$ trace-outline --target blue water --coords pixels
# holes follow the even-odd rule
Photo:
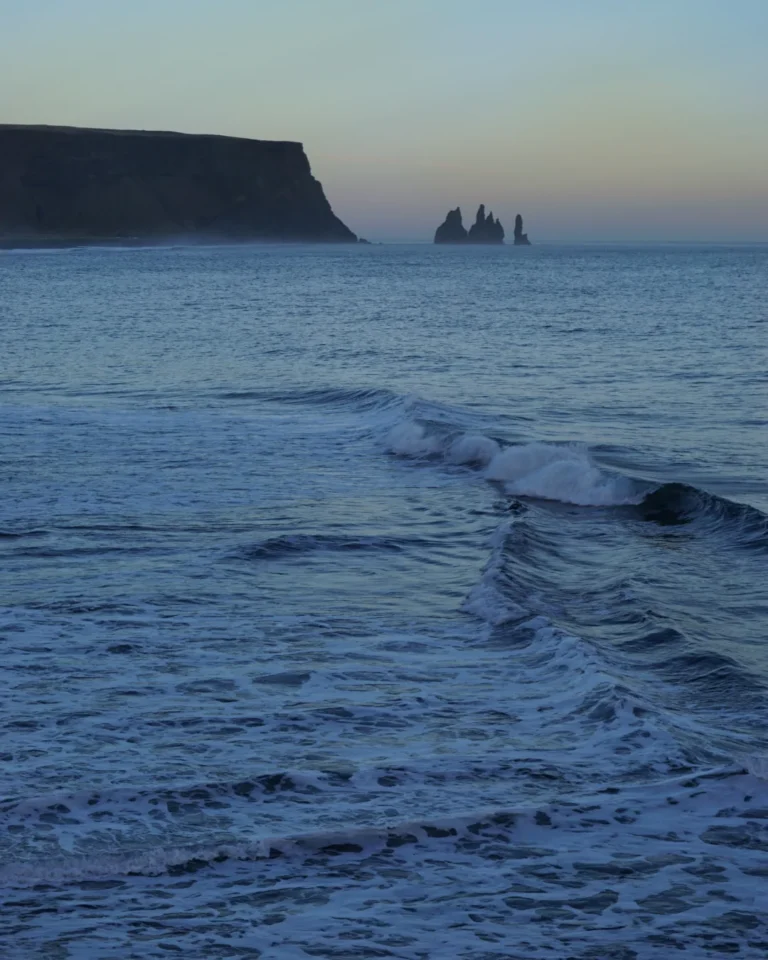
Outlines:
[[[0,948],[4,958],[228,957],[573,958],[765,957],[768,940],[768,247],[609,246],[460,249],[392,245],[377,247],[219,247],[0,253],[0,633],[3,695],[0,701]]]

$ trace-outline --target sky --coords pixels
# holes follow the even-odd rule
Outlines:
[[[354,231],[372,240],[429,240],[448,209],[460,204],[467,224],[481,201],[503,220],[509,235],[518,211],[533,241],[624,240],[768,240],[768,0],[253,0],[0,0],[0,122],[181,130],[303,142],[313,168],[336,212]]]

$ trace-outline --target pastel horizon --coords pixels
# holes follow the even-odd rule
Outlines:
[[[66,7],[48,0],[30,7],[0,0],[0,122],[182,131],[302,142],[336,214],[355,232],[372,240],[430,240],[448,210],[460,205],[467,223],[481,202],[501,219],[509,235],[516,213],[521,212],[534,242],[612,240],[768,241],[768,122],[768,65],[763,48],[768,29],[768,5],[751,0],[730,7],[714,2],[652,0],[639,8],[619,8],[603,0],[575,4],[480,1],[470,10],[462,3],[431,0],[364,7],[349,0],[297,1],[265,6],[225,0],[217,4],[139,1],[115,11],[91,0],[70,0]]]

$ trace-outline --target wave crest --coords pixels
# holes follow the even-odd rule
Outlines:
[[[545,499],[585,506],[609,506],[637,503],[637,495],[634,483],[630,478],[607,474],[596,466],[585,449],[577,446],[560,446],[537,442],[509,447],[493,457],[486,471],[486,478],[504,483],[507,492],[514,495]]]
[[[484,434],[472,433],[453,434],[439,430],[432,432],[419,422],[408,419],[391,428],[386,439],[387,450],[395,455],[416,459],[441,459],[448,464],[473,467],[483,470],[486,479],[502,483],[508,494],[584,506],[614,506],[640,503],[637,482],[628,477],[608,473],[595,464],[586,448],[575,445],[561,445],[537,442],[502,447],[498,441]]]

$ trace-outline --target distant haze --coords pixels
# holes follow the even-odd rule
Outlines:
[[[523,213],[532,241],[619,239],[702,240],[768,240],[768,1],[759,0],[649,0],[634,4],[605,0],[245,0],[133,0],[129,3],[79,0],[0,0],[0,122],[164,129],[302,141],[336,213],[356,232],[371,239],[429,239],[449,208],[461,204],[466,224],[482,201],[500,217],[511,235],[515,212]]]

